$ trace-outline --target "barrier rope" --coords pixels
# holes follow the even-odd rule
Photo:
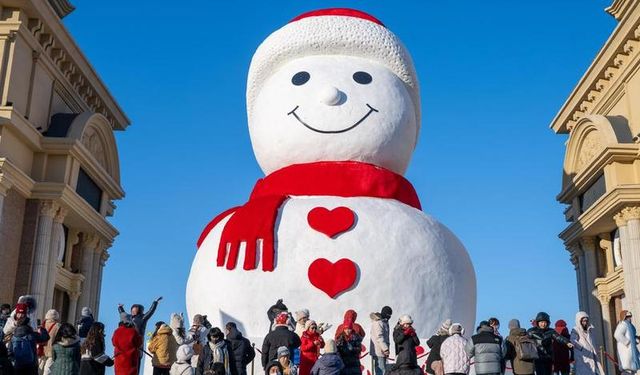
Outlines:
[[[605,351],[603,352],[605,357],[605,358],[609,360],[611,362],[617,366],[619,366],[619,364],[615,359],[615,358]]]

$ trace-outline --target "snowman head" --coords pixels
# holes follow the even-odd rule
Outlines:
[[[406,170],[417,140],[420,122],[420,102],[417,78],[411,58],[399,39],[374,17],[356,10],[339,8],[316,11],[303,14],[269,36],[259,47],[253,57],[249,71],[247,93],[248,121],[252,144],[259,164],[266,174],[290,165],[322,161],[359,161],[374,164],[401,174]]]

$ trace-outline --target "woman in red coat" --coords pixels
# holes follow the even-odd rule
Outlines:
[[[324,347],[325,344],[323,339],[317,331],[317,326],[316,322],[312,320],[308,320],[305,324],[305,330],[303,333],[301,338],[299,375],[309,375],[311,370],[318,358],[320,353],[320,349]]]
[[[141,353],[140,349],[142,345],[142,338],[134,326],[129,316],[123,318],[119,326],[115,331],[112,338],[112,342],[114,349],[115,375],[137,375],[138,371],[139,361]]]

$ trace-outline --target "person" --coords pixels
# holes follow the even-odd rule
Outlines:
[[[337,351],[335,340],[331,339],[326,340],[323,354],[315,363],[312,368],[310,372],[311,375],[340,375],[345,366]]]
[[[79,375],[81,358],[80,341],[74,326],[68,323],[62,323],[57,333],[52,349],[52,354],[53,364],[51,367],[51,375]]]
[[[570,348],[573,347],[572,346],[568,339],[558,334],[555,330],[550,328],[550,316],[545,312],[540,312],[536,315],[535,322],[536,325],[528,330],[528,335],[535,340],[538,350],[538,359],[534,360],[535,370],[536,375],[552,375],[553,357],[553,342],[555,341]]]
[[[620,314],[620,320],[614,332],[614,337],[617,342],[618,360],[620,370],[624,373],[636,373],[640,368],[640,354],[637,348],[637,341],[638,339],[636,329],[632,322],[632,312],[623,309]]]
[[[370,333],[371,337],[370,342],[370,351],[373,361],[373,375],[383,375],[386,371],[387,363],[390,353],[390,341],[389,320],[392,314],[392,309],[388,306],[384,306],[380,312],[374,312],[370,314],[371,324]]]
[[[170,321],[169,325],[172,330],[173,335],[178,345],[187,345],[193,342],[191,335],[188,335],[184,325],[184,319],[182,313],[180,314],[172,313],[170,317]]]
[[[53,309],[49,309],[45,315],[45,321],[42,323],[50,338],[46,343],[38,344],[39,367],[42,374],[47,375],[51,374],[51,367],[53,363],[53,357],[52,359],[53,352],[52,348],[58,333],[59,327],[61,326],[59,312]]]
[[[277,359],[277,349],[282,346],[286,346],[291,354],[295,349],[299,348],[301,343],[300,339],[297,334],[289,329],[288,323],[289,317],[288,312],[282,312],[275,318],[275,327],[264,339],[262,347],[261,363],[265,371],[269,362]]]
[[[528,336],[526,330],[520,326],[520,322],[516,319],[512,319],[508,324],[509,334],[504,341],[505,345],[505,360],[511,362],[511,367],[514,375],[533,375],[535,370],[534,359],[538,356],[535,341]],[[531,349],[530,352],[523,353],[523,347],[527,345]]]
[[[596,346],[594,341],[593,332],[594,327],[590,323],[588,314],[580,310],[576,315],[575,321],[576,323],[571,332],[570,341],[573,346],[575,365],[575,373],[582,375],[603,375],[604,372],[598,357]]]
[[[244,337],[240,331],[239,331],[235,322],[228,322],[225,326],[226,336],[227,340],[230,344],[235,358],[236,371],[237,375],[247,375],[246,366],[251,363],[255,356],[255,352],[249,340]]]
[[[469,357],[467,356],[466,349],[467,339],[463,337],[465,331],[461,323],[453,323],[449,329],[449,336],[442,343],[440,347],[440,356],[442,361],[444,374],[451,375],[466,375],[469,371]]]
[[[361,372],[360,365],[361,367],[360,358],[362,337],[355,330],[353,322],[348,320],[342,323],[342,330],[336,341],[337,350],[345,366],[341,373],[344,375],[360,375]]]
[[[11,338],[8,346],[9,352],[9,356],[13,358],[14,369],[16,374],[25,375],[34,375],[38,374],[38,364],[36,348],[37,343],[44,343],[48,341],[50,337],[45,329],[41,326],[34,330],[31,324],[31,320],[29,316],[29,306],[25,303],[18,303],[13,313],[12,322]]]
[[[494,334],[499,337],[502,337],[499,331],[500,326],[500,322],[496,317],[492,317],[488,319],[489,326],[494,330]]]
[[[195,375],[195,369],[191,365],[191,359],[194,353],[192,347],[187,344],[183,344],[178,347],[176,354],[176,360],[173,364],[170,371],[170,375]]]
[[[139,304],[132,304],[130,312],[131,319],[138,333],[143,337],[144,337],[148,320],[152,317],[155,312],[159,302],[161,301],[163,297],[159,297],[153,301],[150,308],[146,313],[143,305]],[[125,313],[124,309],[123,304],[118,304],[118,312],[121,314]]]
[[[11,313],[11,307],[10,305],[5,303],[0,306],[0,337],[2,334],[1,330],[2,331]]]
[[[275,360],[273,360],[269,362],[265,368],[265,375],[283,375],[283,370],[282,366],[279,361]]]
[[[201,354],[203,349],[207,344],[207,335],[209,330],[205,324],[205,317],[199,314],[195,314],[193,318],[193,323],[189,331],[188,336],[192,346],[194,353],[191,360],[192,367],[197,367],[198,359],[199,355]]]
[[[324,347],[325,343],[321,335],[317,332],[318,326],[314,320],[309,319],[306,323],[305,330],[302,336],[300,350],[301,352],[299,374],[302,375],[309,375],[311,369],[317,360],[320,354],[320,350]]]
[[[38,320],[37,322],[36,313],[37,303],[34,297],[30,295],[23,295],[18,298],[18,302],[15,307],[13,312],[10,313],[5,323],[3,328],[4,340],[8,340],[12,336],[14,331],[18,325],[16,316],[17,310],[18,305],[26,306],[26,311],[25,315],[28,319],[26,320],[31,327],[34,332],[40,329],[37,326]]]
[[[553,370],[554,374],[563,375],[570,375],[571,363],[574,362],[573,357],[573,351],[564,344],[554,340],[552,345],[553,355]],[[564,320],[560,319],[555,322],[554,327],[555,331],[561,336],[569,340],[570,340],[570,336],[567,324]]]
[[[425,371],[430,374],[441,375],[443,374],[443,368],[440,353],[440,347],[443,341],[447,339],[449,335],[449,330],[452,324],[451,319],[446,319],[441,325],[434,335],[427,340],[427,346],[431,349],[427,357]]]
[[[139,370],[142,351],[141,350],[143,343],[142,337],[138,332],[134,325],[130,315],[122,312],[121,317],[121,321],[118,328],[114,332],[112,338],[112,342],[114,349],[114,353],[115,375],[137,375]]]
[[[105,352],[105,327],[103,323],[99,322],[94,322],[90,328],[85,339],[81,344],[81,352],[80,375],[104,375],[106,366],[107,367],[113,366],[114,362]]]
[[[276,303],[270,307],[267,311],[267,315],[270,322],[270,328],[269,332],[275,329],[276,324],[275,322],[276,318],[283,312],[288,314],[288,310],[287,306],[283,303],[283,299],[278,299]]]
[[[197,372],[199,374],[205,374],[209,371],[214,371],[214,363],[220,363],[224,365],[224,375],[236,375],[236,368],[234,354],[231,348],[231,344],[224,339],[224,335],[218,327],[212,327],[207,335],[208,343],[203,348],[202,354],[198,357]]]
[[[419,339],[413,327],[413,320],[410,316],[405,314],[400,317],[394,329],[392,334],[395,347],[396,359],[395,363],[391,368],[389,372],[391,374],[396,374],[400,375],[407,374],[419,373],[420,370],[417,364],[417,359],[416,348],[419,344]]]
[[[294,311],[294,316],[296,324],[295,332],[301,339],[305,330],[305,326],[306,322],[310,319],[310,314],[308,309],[302,309],[295,312]]]
[[[466,345],[466,352],[469,359],[474,358],[474,368],[476,374],[493,374],[498,375],[502,373],[503,366],[502,366],[504,355],[503,345],[501,337],[495,335],[493,329],[487,321],[482,321],[477,328],[477,334],[473,335]]]
[[[345,312],[344,316],[343,323],[339,325],[336,329],[335,335],[334,336],[337,342],[338,335],[339,337],[344,327],[345,322],[351,322],[353,329],[360,338],[364,339],[365,335],[365,332],[362,326],[357,323],[356,324],[357,314],[354,310],[350,309]]]
[[[298,367],[292,362],[291,357],[289,350],[286,346],[280,346],[277,351],[277,359],[279,363],[280,363],[282,367],[282,371],[283,375],[298,375]]]
[[[4,343],[0,342],[0,375],[14,375],[14,370],[13,365],[9,357],[9,353],[7,347]],[[0,337],[2,332],[0,329]]]
[[[78,335],[82,343],[82,341],[87,337],[89,329],[90,329],[95,321],[93,315],[92,310],[88,307],[84,306],[81,310],[81,317],[76,324],[77,324]]]
[[[161,323],[158,328],[154,333],[148,346],[149,352],[153,355],[152,359],[153,375],[168,375],[173,364],[176,360],[176,354],[178,347],[175,337],[173,335],[173,331],[167,324],[160,322]]]

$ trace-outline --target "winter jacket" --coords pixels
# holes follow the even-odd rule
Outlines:
[[[553,370],[556,372],[569,372],[571,368],[571,362],[573,362],[573,353],[572,349],[565,344],[554,340],[552,345],[553,357]],[[555,330],[560,336],[570,340],[570,335],[565,323],[560,319],[556,324]],[[564,323],[564,326],[561,324]]]
[[[105,354],[104,341],[102,340],[97,340],[91,347],[84,349],[81,344],[81,354],[80,375],[105,375],[105,364],[97,362],[93,359]],[[111,361],[111,366],[113,363]]]
[[[196,375],[203,375],[208,370],[213,368],[214,361],[213,352],[211,347],[212,343],[208,342],[203,348],[202,354],[198,356],[198,361],[196,371]],[[225,365],[226,375],[237,375],[237,368],[235,362],[235,357],[229,341],[225,340],[222,348],[224,357],[223,361],[217,361]]]
[[[344,321],[351,321],[353,324],[353,330],[363,339],[365,336],[365,332],[362,326],[357,323],[356,324],[357,314],[355,311],[350,309],[345,312],[344,317]],[[339,325],[336,329],[335,336],[336,341],[344,329],[344,323]]]
[[[336,347],[340,357],[345,367],[342,371],[349,374],[354,373],[360,373],[360,358],[362,338],[354,331],[348,338],[344,332],[336,339]]]
[[[158,305],[158,301],[153,301],[152,305],[146,313],[144,311],[144,307],[141,305],[137,305],[139,309],[139,313],[134,316],[130,316],[136,329],[141,336],[144,337],[147,323],[154,313]],[[120,314],[125,313],[124,307],[120,306],[119,305],[118,310]]]
[[[53,342],[57,336],[58,330],[60,327],[60,323],[54,320],[45,320],[43,327],[47,331],[49,335],[49,339],[45,345],[44,343],[44,353],[45,357],[50,358],[52,357],[52,352]]]
[[[473,335],[466,345],[466,352],[469,358],[474,358],[474,366],[476,374],[496,374],[502,372],[502,363],[504,356],[504,348],[501,337],[497,336],[493,333],[493,328],[486,326],[481,326],[476,335]]]
[[[189,344],[183,344],[185,345],[178,348],[176,355],[177,360],[172,366],[170,371],[170,375],[195,375],[196,369],[191,366],[191,359],[193,355],[193,350],[187,346]]]
[[[622,320],[617,326],[614,333],[614,336],[617,342],[617,347],[619,362],[620,370],[634,372],[640,370],[640,354],[637,349],[636,330],[633,324],[627,320]]]
[[[529,329],[527,333],[531,338],[535,340],[538,348],[539,361],[552,361],[553,355],[553,342],[555,341],[565,345],[569,343],[569,339],[566,338],[559,334],[553,329],[549,328],[543,329],[536,326]]]
[[[417,359],[416,348],[420,343],[413,327],[407,330],[403,329],[399,324],[395,326],[393,333],[393,338],[395,345],[395,349],[396,357],[395,366],[398,367],[417,368]]]
[[[290,353],[294,353],[294,350],[300,347],[301,342],[299,337],[294,332],[289,330],[288,326],[279,325],[265,337],[263,342],[261,362],[264,369],[266,369],[267,364],[271,361],[277,359],[277,349],[281,346],[286,346],[289,350]]]
[[[79,338],[67,339],[63,338],[61,341],[53,345],[52,354],[53,364],[51,368],[51,375],[78,375],[80,371],[80,363],[81,359],[80,348],[80,342]]]
[[[324,347],[324,341],[320,334],[316,332],[311,332],[307,330],[303,332],[301,339],[300,356],[299,375],[309,375],[311,369],[318,358],[320,353],[320,349]],[[315,343],[316,341],[320,343],[317,346]]]
[[[141,353],[140,349],[143,343],[142,337],[138,332],[134,326],[122,325],[115,330],[112,338],[112,342],[114,349],[115,375],[138,375],[138,366]]]
[[[532,375],[535,371],[534,360],[525,360],[518,358],[516,350],[516,342],[522,338],[527,336],[527,331],[522,328],[512,328],[510,331],[505,341],[505,359],[511,362],[511,366],[515,374],[524,375]]]
[[[33,356],[34,360],[32,365],[37,365],[36,348],[36,343],[44,343],[48,341],[50,337],[44,328],[39,327],[37,331],[34,331],[29,322],[30,318],[26,318],[23,322],[16,326],[12,333],[13,335],[12,339],[23,338],[27,338],[31,340],[32,344],[32,348]],[[13,355],[11,345],[10,343],[9,348],[9,355],[12,356]],[[15,365],[15,369],[18,370],[21,366]]]
[[[13,375],[13,366],[9,358],[9,354],[6,345],[0,343],[0,375]]]
[[[388,319],[383,319],[380,313],[370,313],[371,323],[371,327],[370,331],[371,335],[370,344],[370,353],[378,357],[388,357],[390,341],[390,335]],[[387,354],[384,354],[386,350]]]
[[[458,373],[462,373],[467,374],[469,370],[469,358],[466,352],[466,345],[468,340],[458,334],[447,337],[442,343],[440,349],[440,356],[442,360],[445,374]]]
[[[171,368],[171,366],[176,360],[176,352],[178,348],[178,345],[173,335],[173,331],[168,325],[164,324],[158,330],[155,336],[151,340],[148,346],[148,350],[152,355],[153,353],[152,362],[153,367],[162,368]]]
[[[227,339],[230,343],[234,355],[235,363],[238,375],[246,375],[246,366],[251,363],[255,356],[255,352],[249,340],[244,337],[236,328],[230,327]]]
[[[310,375],[340,375],[345,366],[340,356],[336,353],[325,353],[316,361],[311,370]]]
[[[589,325],[588,330],[584,330],[580,322],[584,318],[589,316],[584,312],[578,312],[576,315],[576,326],[572,329],[570,337],[571,343],[573,346],[575,365],[575,373],[581,375],[598,374],[603,375],[604,373],[598,357],[597,351],[593,336],[593,326]]]
[[[427,345],[430,349],[429,355],[428,353],[426,364],[425,371],[430,374],[434,374],[435,373],[431,366],[433,362],[441,360],[440,349],[442,343],[450,336],[443,334],[437,334],[430,337],[427,341]]]
[[[93,324],[94,323],[94,319],[92,315],[87,315],[89,316],[82,316],[80,320],[77,322],[78,336],[81,338],[86,338],[89,330]]]

